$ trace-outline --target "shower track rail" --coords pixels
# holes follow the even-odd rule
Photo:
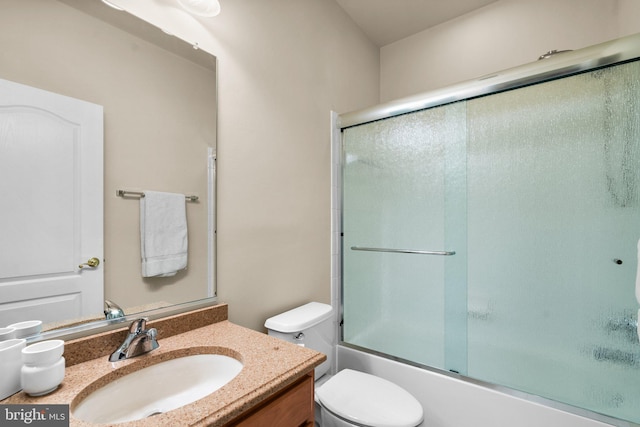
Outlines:
[[[382,248],[370,247],[352,246],[350,250],[359,251],[381,252],[394,253],[398,253],[415,254],[426,255],[449,256],[455,255],[457,253],[454,251],[429,251],[425,250],[403,249]]]
[[[450,103],[500,92],[599,68],[617,63],[634,60],[640,56],[640,34],[636,34],[574,51],[570,51],[541,60],[443,88],[399,99],[368,108],[339,115],[337,125],[342,129]]]

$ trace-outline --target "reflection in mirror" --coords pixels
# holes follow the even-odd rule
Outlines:
[[[103,205],[104,223],[95,225],[94,229],[105,229],[98,237],[99,244],[95,251],[77,244],[62,270],[53,272],[54,283],[69,277],[104,276],[104,288],[88,311],[82,307],[82,299],[64,287],[57,294],[35,295],[34,289],[43,290],[43,272],[27,273],[24,279],[31,287],[16,286],[14,271],[7,273],[6,263],[0,258],[0,326],[25,320],[37,319],[45,322],[45,329],[103,320],[104,299],[112,301],[128,315],[158,309],[166,314],[174,306],[187,307],[184,303],[215,297],[213,269],[214,225],[209,218],[213,205],[215,182],[216,90],[216,62],[214,57],[126,13],[109,8],[99,0],[5,0],[0,18],[0,79],[102,108],[104,164],[92,168],[83,164],[81,156],[68,162],[77,186],[76,170],[95,172],[103,186],[89,191]],[[117,190],[170,192],[198,196],[198,201],[185,204],[188,228],[188,266],[173,276],[143,278],[141,274],[139,197],[116,197]],[[75,220],[66,222],[71,232],[43,225],[38,233],[66,235],[71,243],[77,243],[86,220],[76,220],[77,206],[86,197],[56,186],[35,196],[32,190],[48,180],[45,175],[11,177],[31,181],[23,184],[28,194],[12,194],[8,186],[1,186],[0,218],[6,218],[13,199],[38,201],[39,218],[50,217],[44,198],[56,205],[62,197],[69,202]],[[21,251],[37,258],[40,248],[38,235],[27,239],[17,239],[0,248],[0,257],[22,244]],[[23,223],[18,227],[23,235],[29,235],[31,224]],[[96,267],[85,264],[94,256],[101,261]],[[0,95],[0,108],[6,105],[4,86]],[[81,148],[72,145],[71,153],[83,153]],[[0,140],[0,147],[9,145]]]

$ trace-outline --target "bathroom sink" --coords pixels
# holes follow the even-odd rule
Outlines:
[[[200,399],[214,392],[229,382],[241,372],[243,366],[241,362],[231,357],[215,354],[199,354],[168,360],[131,373],[115,380],[98,389],[79,402],[72,412],[76,418],[93,423],[118,423],[141,419],[176,409]]]

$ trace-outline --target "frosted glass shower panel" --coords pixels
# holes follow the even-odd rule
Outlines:
[[[640,344],[637,333],[639,303],[635,295],[640,225],[640,62],[636,61],[343,129],[343,342],[404,360],[461,374],[477,380],[514,389],[623,420],[640,424]],[[454,256],[430,256],[404,253],[393,250],[456,251]]]
[[[449,261],[447,256],[402,253],[396,250],[446,251],[449,244],[446,234],[445,216],[451,200],[456,201],[446,191],[446,159],[451,156],[452,148],[465,143],[464,104],[452,105],[346,129],[343,134],[343,257],[344,341],[415,362],[445,368],[445,263]]]
[[[468,101],[468,281],[469,309],[468,375],[627,420],[640,422],[640,345],[634,331],[638,307],[634,294],[637,255],[636,246],[640,234],[639,177],[640,171],[640,88],[639,84],[640,68],[636,62]]]

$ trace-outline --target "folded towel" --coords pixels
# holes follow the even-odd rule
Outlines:
[[[140,219],[141,241],[142,277],[163,277],[176,275],[177,271],[186,268],[187,264],[188,239],[185,200],[185,195],[181,194],[145,191],[145,196],[140,199]]]

